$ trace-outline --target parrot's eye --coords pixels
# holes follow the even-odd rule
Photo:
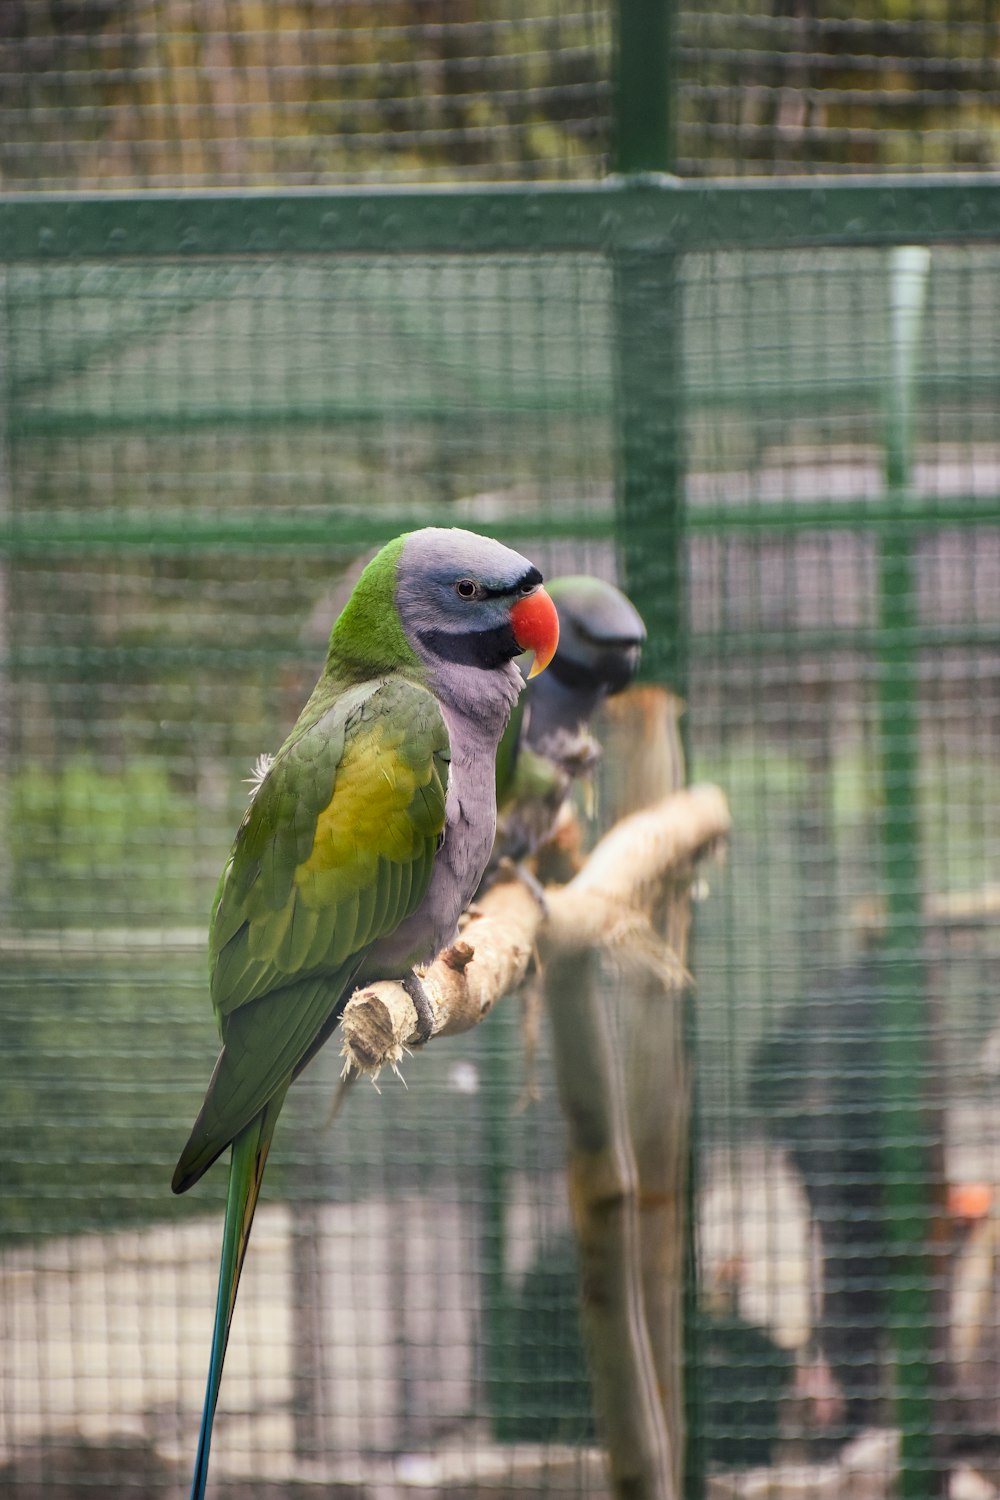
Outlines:
[[[530,580],[523,580],[519,586],[520,595],[527,596],[534,592],[537,585]]]
[[[457,593],[461,598],[469,600],[480,597],[480,587],[472,579],[461,579],[456,583],[455,588]]]

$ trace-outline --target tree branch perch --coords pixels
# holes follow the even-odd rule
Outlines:
[[[727,835],[730,825],[729,807],[720,788],[705,784],[674,793],[650,807],[621,820],[598,844],[581,870],[567,885],[546,891],[545,908],[529,886],[514,875],[494,886],[470,913],[457,943],[440,954],[421,977],[435,1017],[431,1037],[465,1031],[480,1023],[502,996],[516,990],[523,980],[536,945],[541,942],[550,953],[599,946],[634,956],[641,962],[670,968],[670,955],[648,919],[665,880],[685,877],[693,863]],[[412,1000],[397,981],[379,981],[356,990],[345,1006],[341,1028],[345,1073],[354,1069],[375,1078],[384,1065],[396,1067],[407,1049],[417,1042],[417,1016]]]

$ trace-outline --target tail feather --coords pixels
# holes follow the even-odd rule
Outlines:
[[[192,1500],[203,1500],[207,1480],[213,1425],[238,1287],[272,1136],[287,1088],[287,1083],[254,1119],[232,1142],[231,1157],[215,1318],[206,1391],[190,1495]]]

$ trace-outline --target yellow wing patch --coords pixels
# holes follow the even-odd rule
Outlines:
[[[429,785],[434,769],[431,757],[419,773],[398,756],[396,735],[390,738],[380,726],[367,736],[347,742],[338,772],[334,797],[318,817],[312,849],[307,859],[295,869],[295,881],[304,896],[317,879],[340,869],[358,870],[359,863],[374,866],[379,856],[395,861],[410,861],[419,855],[409,808],[418,788]]]

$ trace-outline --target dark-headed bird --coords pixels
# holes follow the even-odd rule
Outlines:
[[[558,648],[546,675],[532,682],[512,715],[497,756],[498,840],[496,855],[519,859],[535,852],[552,835],[559,813],[576,779],[591,776],[601,756],[600,746],[589,730],[590,720],[607,698],[628,686],[637,672],[647,629],[631,601],[617,587],[589,575],[573,575],[552,580],[547,586],[558,611],[560,628]]]

